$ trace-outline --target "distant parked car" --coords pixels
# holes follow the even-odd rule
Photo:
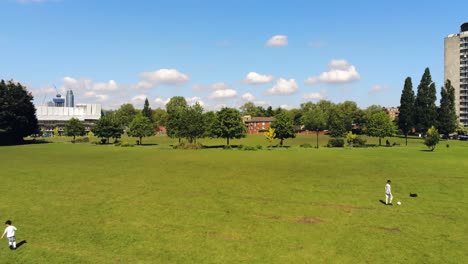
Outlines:
[[[458,138],[459,140],[466,141],[468,140],[468,135],[459,135]]]

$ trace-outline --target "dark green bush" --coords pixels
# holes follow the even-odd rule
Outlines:
[[[353,147],[363,147],[367,144],[365,143],[368,141],[360,136],[359,136],[355,138],[352,143],[353,145]]]
[[[311,144],[307,143],[303,144],[301,144],[300,147],[303,148],[312,148],[313,146]]]
[[[259,151],[260,150],[264,147],[261,145],[256,145],[256,147]]]
[[[87,137],[83,137],[85,138],[79,138],[75,140],[75,143],[89,143],[90,141],[91,140]]]
[[[249,151],[255,151],[258,149],[256,147],[252,146],[243,146],[242,150]]]
[[[328,142],[328,147],[344,147],[345,140],[342,138],[330,138]]]

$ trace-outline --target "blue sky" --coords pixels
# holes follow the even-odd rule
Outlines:
[[[222,106],[238,107],[248,101],[264,106],[295,108],[304,102],[325,99],[337,102],[352,100],[363,108],[373,104],[385,106],[398,106],[405,77],[412,77],[415,91],[425,67],[430,67],[433,79],[439,90],[443,83],[443,40],[448,34],[458,32],[461,24],[468,21],[461,10],[468,10],[468,1],[385,1],[300,1],[162,1],[48,0],[0,0],[2,15],[0,27],[0,79],[13,79],[25,84],[34,93],[36,105],[49,100],[55,95],[53,84],[60,90],[73,89],[76,103],[100,103],[107,109],[116,108],[123,103],[131,102],[138,108],[142,108],[144,98],[148,97],[152,107],[163,107],[168,98],[177,95],[185,96],[189,102],[201,101],[206,109],[217,109]]]

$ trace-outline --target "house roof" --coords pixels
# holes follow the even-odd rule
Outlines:
[[[253,117],[249,120],[246,120],[245,123],[249,123],[266,122],[271,122],[275,121],[275,118],[273,117]]]

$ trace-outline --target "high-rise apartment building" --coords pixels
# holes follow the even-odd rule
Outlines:
[[[461,124],[468,127],[468,22],[461,25],[460,33],[452,34],[445,38],[444,53],[444,76],[445,80],[450,80],[455,90],[455,102],[457,115]]]
[[[72,90],[68,90],[66,94],[66,107],[74,107],[74,95]]]

